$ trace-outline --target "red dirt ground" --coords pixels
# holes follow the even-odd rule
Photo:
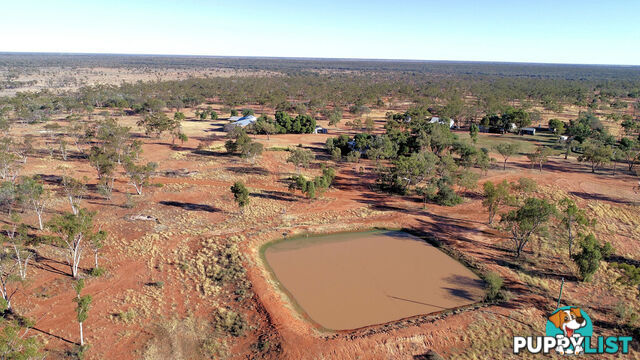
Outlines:
[[[108,269],[106,276],[88,279],[84,293],[93,295],[94,301],[84,330],[90,346],[89,359],[127,359],[141,357],[149,339],[155,336],[152,324],[176,317],[186,317],[189,313],[206,319],[220,302],[203,294],[195,280],[181,273],[177,253],[193,254],[205,238],[244,235],[239,247],[247,258],[246,264],[254,295],[244,311],[254,327],[244,338],[228,338],[230,358],[242,359],[251,357],[250,348],[260,334],[268,334],[274,351],[264,357],[283,359],[407,359],[432,349],[446,356],[453,356],[474,344],[470,329],[479,323],[478,316],[489,316],[500,325],[521,322],[539,329],[548,310],[554,307],[554,300],[538,289],[534,290],[500,261],[511,257],[505,249],[506,235],[486,225],[486,215],[478,192],[471,194],[466,202],[453,208],[428,204],[424,210],[419,199],[387,195],[371,190],[374,179],[369,170],[373,167],[365,161],[358,165],[341,163],[334,187],[313,203],[288,194],[287,184],[278,181],[295,172],[284,151],[266,151],[254,165],[234,157],[192,154],[211,122],[189,122],[184,126],[191,139],[177,150],[185,158],[177,158],[166,139],[144,139],[143,160],[159,162],[159,171],[183,168],[200,171],[194,178],[155,177],[152,182],[164,185],[147,187],[143,196],[134,196],[135,208],[122,207],[133,188],[120,177],[112,202],[93,193],[82,205],[98,212],[96,222],[110,233],[108,243],[100,254],[100,263]],[[322,333],[292,309],[286,297],[274,287],[258,256],[258,248],[264,243],[280,238],[284,232],[291,234],[367,229],[372,227],[408,228],[435,235],[445,245],[482,269],[500,272],[513,298],[504,304],[459,309],[450,313],[425,315],[351,331]],[[69,269],[54,246],[44,245],[38,248],[39,258],[29,270],[29,282],[14,301],[17,311],[37,320],[34,329],[52,353],[51,358],[61,357],[78,339]],[[616,206],[636,206],[640,198],[633,190],[635,181],[631,176],[609,171],[591,174],[589,167],[573,159],[553,158],[542,171],[530,170],[525,157],[509,160],[507,170],[493,169],[481,181],[517,180],[521,176],[533,177],[543,188],[563,190],[583,204],[597,202]],[[65,162],[59,159],[29,158],[23,174],[42,174],[46,180],[63,173],[59,166],[69,164],[69,171],[77,177],[86,176],[95,184],[95,172],[86,161]],[[592,285],[569,281],[565,284],[566,298],[592,303],[591,317],[598,322],[607,318],[607,310],[613,300],[600,291],[582,299],[582,295],[594,291]],[[229,192],[230,185],[239,178],[246,182],[252,191],[274,195],[267,199],[253,198],[254,213],[239,215]],[[301,144],[319,151],[326,137],[322,135],[277,135],[268,140],[263,136],[255,137],[267,147]],[[611,234],[607,239],[632,258],[638,259],[639,253],[631,238]],[[124,218],[133,214],[149,214],[158,218],[160,223],[129,221]],[[114,314],[135,308],[137,317],[127,323]],[[46,217],[69,207],[58,197]],[[91,268],[93,257],[87,252],[82,263],[83,269]],[[549,274],[550,288],[556,289],[559,280]],[[35,225],[35,218],[27,211],[24,221]],[[153,287],[146,284],[163,280],[164,287]],[[36,128],[28,127],[16,131],[33,133]],[[224,140],[221,136],[211,147],[221,146]],[[571,261],[554,255],[553,261]],[[318,173],[317,167],[304,172]],[[354,169],[365,167],[362,175]],[[126,118],[123,123],[132,123],[134,119]]]

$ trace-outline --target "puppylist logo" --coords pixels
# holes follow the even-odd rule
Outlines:
[[[518,354],[525,349],[529,352],[535,354],[548,354],[552,351],[561,354],[628,354],[632,337],[628,336],[593,337],[593,328],[591,320],[585,312],[577,307],[565,306],[558,309],[547,317],[546,330],[546,336],[515,336],[513,343],[514,354]]]

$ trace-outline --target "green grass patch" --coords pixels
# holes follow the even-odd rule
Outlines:
[[[534,152],[538,144],[552,147],[558,151],[562,150],[562,145],[558,143],[556,135],[549,133],[540,133],[533,136],[527,135],[520,135],[508,133],[503,135],[479,133],[477,144],[475,145],[481,148],[486,148],[495,153],[494,147],[502,143],[518,143],[520,147],[520,154],[523,155]],[[470,139],[470,135],[467,133],[456,133],[460,139]]]

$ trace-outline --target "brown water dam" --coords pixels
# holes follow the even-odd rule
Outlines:
[[[402,231],[379,230],[359,233],[349,233],[290,239],[269,244],[264,249],[264,257],[276,279],[289,295],[293,303],[312,320],[326,329],[339,330],[353,329],[392,321],[421,314],[426,314],[473,303],[482,299],[484,294],[484,282],[466,267],[422,239]]]

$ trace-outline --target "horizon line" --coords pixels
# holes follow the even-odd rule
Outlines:
[[[214,55],[192,54],[171,54],[149,53],[136,53],[82,52],[65,52],[19,51],[0,51],[0,55],[56,55],[79,56],[85,55],[104,56],[131,56],[176,57],[209,58],[248,59],[300,60],[341,61],[348,61],[359,62],[357,61],[390,62],[421,63],[471,63],[516,64],[541,65],[562,65],[585,66],[637,67],[640,67],[640,64],[618,64],[584,63],[552,62],[537,62],[517,61],[495,60],[444,60],[385,58],[362,58],[306,57],[295,57],[287,56],[283,57],[273,56],[249,55]]]

